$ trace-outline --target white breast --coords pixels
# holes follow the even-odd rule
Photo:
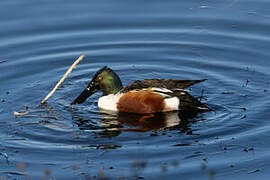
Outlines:
[[[98,107],[102,109],[110,111],[115,111],[116,113],[117,109],[117,103],[122,95],[121,93],[116,93],[118,94],[108,94],[110,95],[100,97],[98,101]]]

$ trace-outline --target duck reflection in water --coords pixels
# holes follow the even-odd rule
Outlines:
[[[74,122],[80,129],[85,130],[93,130],[98,134],[103,137],[109,137],[118,136],[122,132],[146,132],[151,131],[156,132],[161,131],[165,129],[176,129],[182,132],[191,132],[191,130],[188,126],[189,120],[195,118],[197,115],[197,113],[185,112],[173,111],[175,112],[157,113],[148,115],[144,115],[133,113],[109,113],[105,111],[101,110],[99,115],[101,119],[99,119],[97,125],[93,125],[92,121],[84,117],[83,117],[76,113],[73,117]]]

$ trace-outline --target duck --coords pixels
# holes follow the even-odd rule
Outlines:
[[[120,77],[110,68],[106,66],[98,70],[87,86],[74,101],[71,102],[71,105],[80,104],[84,102],[89,97],[98,91],[102,91],[103,92],[102,96],[98,99],[98,105],[99,109],[104,110],[108,112],[146,114],[161,113],[175,111],[181,111],[194,112],[209,111],[212,109],[189,94],[189,93],[185,88],[204,81],[208,79],[193,80],[173,79],[152,79],[138,80],[131,83],[124,87],[123,87]]]

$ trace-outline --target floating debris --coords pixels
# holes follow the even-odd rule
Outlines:
[[[104,145],[96,144],[96,145],[82,146],[85,147],[97,149],[104,149],[102,150],[111,149],[116,149],[121,147],[123,146],[115,145]]]
[[[15,117],[23,116],[29,113],[29,109],[28,105],[25,105],[25,110],[23,112],[19,112],[15,111],[13,113]]]
[[[222,94],[235,94],[235,92],[233,91],[226,91],[222,92]]]
[[[102,145],[98,148],[101,149],[116,149],[122,147],[118,145]]]
[[[145,178],[141,176],[137,176],[136,179],[145,179]]]
[[[16,175],[27,176],[27,174],[19,172],[11,171],[4,171],[6,172],[1,172],[3,173],[12,175]]]
[[[253,148],[255,147],[247,147],[242,150],[246,152],[252,151],[256,150]]]
[[[14,111],[14,113],[13,113],[16,118],[20,116],[23,116],[29,113],[29,111],[19,112]]]
[[[239,96],[244,97],[248,97],[248,95],[246,94],[242,94]]]
[[[179,144],[172,145],[177,147],[178,146],[190,146],[192,144],[184,143],[181,143]]]
[[[249,82],[251,82],[247,79],[245,83],[242,87],[247,87]]]
[[[8,61],[8,59],[3,59],[5,60],[1,60],[0,63],[3,63]]]

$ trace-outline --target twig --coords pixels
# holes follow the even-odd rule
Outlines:
[[[78,63],[83,59],[84,55],[81,55],[70,67],[60,80],[53,89],[41,102],[41,104],[44,104],[51,95],[52,97],[52,95],[58,87],[64,80],[67,76],[72,70],[74,68],[75,68]]]
[[[19,112],[14,111],[14,116],[16,117],[23,116],[29,113],[29,111]]]

